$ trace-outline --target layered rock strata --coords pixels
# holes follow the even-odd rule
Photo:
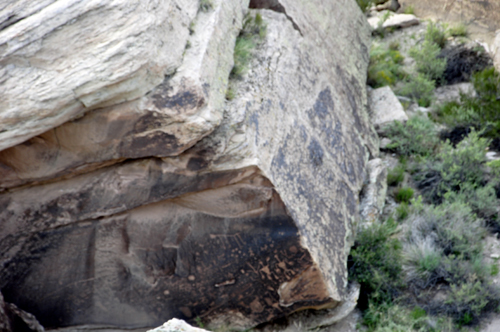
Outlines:
[[[196,1],[155,1],[127,4],[110,1],[72,1],[47,1],[38,11],[25,9],[21,0],[2,10],[3,26],[0,37],[8,41],[1,61],[6,64],[2,89],[24,100],[18,105],[7,102],[0,120],[3,129],[0,171],[0,288],[7,301],[35,315],[46,328],[87,324],[125,328],[157,326],[173,317],[191,320],[198,318],[215,326],[228,323],[241,330],[304,308],[334,307],[347,298],[346,258],[350,247],[351,224],[357,219],[357,199],[364,177],[367,158],[378,150],[366,111],[365,74],[368,61],[369,27],[354,1],[309,1],[289,0],[249,3],[252,8],[271,8],[258,10],[268,28],[265,38],[254,51],[247,75],[232,84],[237,93],[232,101],[225,100],[235,40],[249,5],[248,1],[215,1],[204,7]],[[91,60],[86,62],[68,51],[78,46]],[[19,89],[28,85],[33,82],[26,99]],[[110,18],[100,25],[90,24],[104,17]],[[65,13],[52,21],[49,13]],[[24,44],[18,40],[34,40]]]

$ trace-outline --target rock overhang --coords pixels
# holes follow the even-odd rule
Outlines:
[[[83,159],[89,166],[78,174],[75,164],[64,164],[71,174],[69,178],[29,187],[30,180],[0,196],[4,208],[1,217],[3,282],[0,286],[10,301],[16,302],[46,318],[48,326],[62,324],[45,315],[45,310],[59,310],[66,326],[88,322],[126,327],[156,325],[174,316],[192,319],[199,317],[216,325],[228,322],[243,329],[302,308],[334,306],[346,296],[346,260],[350,245],[351,224],[357,217],[357,195],[363,181],[365,164],[369,154],[375,154],[376,143],[365,111],[366,97],[364,86],[367,61],[368,28],[355,4],[346,1],[347,15],[335,11],[336,3],[281,1],[285,13],[259,10],[268,27],[267,37],[255,52],[250,71],[242,81],[236,82],[237,97],[228,103],[223,100],[226,78],[220,78],[217,85],[199,84],[201,75],[188,64],[141,99],[93,112],[48,134],[54,137],[66,126],[69,142],[73,133],[94,132],[110,118],[121,118],[111,126],[115,131],[130,126],[128,114],[137,113],[137,102],[155,109],[167,104],[168,116],[176,112],[183,119],[194,119],[184,108],[199,109],[202,119],[211,105],[221,105],[211,127],[195,135],[190,144],[169,154],[169,139],[174,145],[193,128],[188,122],[182,135],[165,136],[165,122],[158,125],[159,136],[152,136],[159,153],[145,142],[119,148],[132,159],[123,163],[124,155],[116,154],[115,149],[96,163]],[[46,266],[72,265],[73,274],[54,275],[47,272]],[[152,110],[153,120],[131,126],[140,137],[157,121]],[[40,306],[43,294],[52,294],[47,307]],[[344,25],[353,20],[359,29],[348,32]],[[195,51],[199,44],[193,43],[193,57],[204,63]],[[216,257],[230,264],[222,269]],[[221,12],[220,2],[215,2],[215,13]],[[120,144],[127,144],[123,136],[116,135]],[[228,77],[231,64],[222,65]],[[74,253],[74,261],[60,253]],[[68,285],[62,290],[55,289],[57,284]],[[67,143],[69,154],[76,146]],[[132,104],[130,113],[122,111]],[[52,172],[44,180],[58,175]],[[342,37],[332,38],[332,31]],[[190,292],[200,293],[190,299]],[[213,18],[213,13],[201,13]]]

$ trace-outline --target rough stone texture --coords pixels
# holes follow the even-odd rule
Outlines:
[[[185,321],[173,318],[161,326],[157,328],[147,331],[150,332],[181,332],[179,331],[186,332],[202,332],[207,330],[203,329],[202,329],[194,327],[185,322]]]
[[[34,10],[21,9],[28,4],[26,0],[17,0],[2,8],[3,28],[0,32],[0,82],[2,82],[0,106],[0,150],[10,147],[77,117],[90,110],[134,99],[143,95],[162,82],[166,75],[171,75],[181,64],[184,49],[189,35],[188,26],[197,13],[197,1],[148,1],[134,2],[111,0],[106,1],[98,0],[44,1]]]
[[[252,7],[272,8],[276,11],[260,10],[267,25],[267,36],[255,51],[247,76],[233,84],[238,94],[230,103],[223,99],[231,65],[232,47],[247,1],[212,1],[213,9],[196,14],[189,47],[172,74],[140,98],[94,110],[77,120],[57,127],[3,153],[4,191],[0,196],[0,288],[8,301],[32,313],[47,327],[82,326],[133,328],[157,326],[173,317],[194,321],[196,317],[213,326],[228,324],[241,330],[304,308],[339,308],[348,299],[346,261],[351,244],[351,223],[358,218],[357,197],[364,180],[366,161],[378,153],[378,143],[366,111],[365,83],[368,60],[369,27],[354,1],[287,0],[251,3]]]
[[[14,147],[0,152],[0,190],[32,182],[37,182],[60,176],[74,175],[124,160],[154,156],[158,157],[173,156],[180,154],[208,134],[220,123],[227,79],[233,63],[232,52],[244,10],[249,1],[213,1],[214,9],[207,12],[200,11],[196,17],[190,14],[190,21],[175,23],[176,16],[172,13],[169,17],[159,17],[149,22],[151,30],[158,19],[174,21],[169,33],[168,42],[180,48],[181,53],[168,72],[155,82],[157,86],[145,96],[137,99],[135,92],[128,95],[132,101],[100,109],[84,117],[55,128]],[[140,40],[129,53],[139,53],[141,62],[154,57],[145,52],[141,53],[145,36],[141,35]],[[100,75],[102,70],[111,70],[115,67],[101,61],[94,67],[90,66]],[[134,78],[135,72],[126,72],[131,86],[138,85],[143,89],[145,83]],[[99,82],[88,82],[89,88],[96,89],[92,93],[99,96],[103,90]],[[155,52],[171,53],[163,61],[169,60],[178,49],[167,45],[165,49]],[[110,39],[106,44],[123,44],[112,40],[122,36],[102,34]],[[152,42],[165,43],[163,35],[157,32]],[[87,52],[95,52],[95,44],[89,43]],[[190,45],[181,58],[186,42]],[[61,40],[54,38],[55,48]],[[191,10],[193,4],[183,4]],[[147,74],[147,80],[153,79],[153,75]],[[68,56],[67,62],[77,61]],[[123,41],[125,47],[133,42]],[[60,123],[50,122],[52,128]],[[91,79],[94,72],[86,73]],[[114,29],[119,29],[120,19]],[[7,120],[0,118],[0,125]],[[103,46],[102,52],[110,52]],[[176,40],[184,35],[182,42]],[[56,117],[50,116],[51,121],[55,121]],[[116,9],[120,15],[128,16]],[[63,97],[53,96],[59,101]],[[30,132],[38,132],[30,127]],[[51,91],[57,88],[47,87]],[[30,122],[22,126],[31,126]],[[103,19],[96,14],[96,19]],[[3,84],[8,87],[9,81]]]
[[[380,25],[381,19],[382,21],[383,15],[379,14],[376,16],[368,18],[368,22],[373,30],[381,27],[385,29],[392,28],[405,28],[410,26],[417,25],[420,23],[419,19],[415,15],[409,14],[392,14]]]
[[[376,158],[369,161],[367,165],[367,181],[360,195],[360,214],[363,220],[370,222],[374,222],[378,220],[379,217],[382,213],[384,208],[387,191],[387,169],[383,162],[380,158]]]
[[[492,52],[494,65],[498,72],[499,71],[500,73],[500,30],[497,30],[496,32],[496,36],[492,44],[492,48],[491,46]]]
[[[0,292],[0,332],[12,332],[23,331],[27,332],[31,331],[36,332],[44,332],[44,329],[32,314],[26,312],[20,309],[14,304],[5,302],[2,294]]]
[[[457,83],[459,84],[448,85],[439,87],[435,89],[434,94],[436,104],[442,104],[451,101],[456,101],[460,100],[460,94],[466,94],[474,97],[476,96],[476,92],[472,83]]]
[[[387,126],[395,121],[399,121],[404,122],[408,120],[408,118],[401,104],[390,87],[387,86],[369,91],[369,104],[372,122],[379,134],[383,134],[384,130]]]

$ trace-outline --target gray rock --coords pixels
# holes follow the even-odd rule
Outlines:
[[[2,84],[2,97],[0,101],[0,151],[13,146],[82,115],[91,110],[136,99],[161,84],[165,76],[172,75],[181,64],[185,47],[189,36],[189,26],[198,11],[198,1],[189,0],[153,2],[146,4],[141,2],[101,0],[42,1],[32,8],[30,0],[15,0],[2,8],[0,16],[6,19],[0,32],[0,60],[3,64],[0,70],[0,80]]]
[[[500,72],[500,30],[497,30],[496,32],[496,36],[491,47],[491,52],[493,56],[493,60],[496,70]]]
[[[476,96],[476,92],[472,83],[457,83],[459,84],[448,85],[439,87],[435,89],[434,93],[436,104],[442,104],[451,101],[460,101],[460,94],[466,94],[474,97]]]
[[[38,182],[57,177],[74,175],[111,165],[127,159],[174,156],[178,155],[212,132],[221,122],[225,94],[229,74],[233,65],[232,53],[236,37],[242,24],[242,17],[248,5],[248,1],[212,1],[212,11],[200,11],[187,22],[176,22],[176,16],[172,14],[170,29],[179,29],[172,33],[179,36],[168,39],[185,38],[164,51],[171,54],[150,61],[166,61],[181,49],[185,54],[170,65],[170,76],[161,75],[161,80],[143,92],[144,96],[137,96],[134,92],[126,96],[129,101],[90,112],[82,118],[56,127],[59,123],[49,123],[54,128],[21,144],[0,152],[0,190],[34,182]],[[100,63],[84,74],[90,78],[112,69],[116,64]],[[156,38],[158,43],[163,43],[164,36],[157,32],[153,18],[148,23],[153,30],[149,38]],[[142,40],[128,50],[132,54],[140,52],[147,42]],[[143,88],[144,82],[134,78],[136,72],[130,74],[130,90],[135,83]],[[192,0],[191,4],[182,0],[183,6],[189,8],[198,6],[198,1]],[[142,62],[148,62],[149,50],[140,56]],[[96,89],[95,94],[99,94],[101,88],[95,84],[87,83]],[[110,44],[115,37],[118,41],[122,36],[108,35]],[[69,71],[62,74],[57,80],[64,80]],[[91,43],[84,46],[91,51],[95,46]],[[154,75],[150,73],[145,79],[153,79]],[[115,24],[127,19],[122,16]],[[47,120],[32,118],[39,123]],[[6,108],[5,113],[17,111]],[[125,39],[118,44],[128,44]],[[83,24],[77,20],[75,26]],[[184,49],[186,42],[191,46]],[[33,127],[30,132],[38,133]],[[55,95],[56,100],[63,98]],[[72,58],[64,60],[70,63]],[[114,57],[118,62],[121,57]],[[167,19],[160,16],[158,20]],[[77,67],[86,65],[78,63]],[[9,81],[3,83],[8,86]]]
[[[28,182],[0,194],[0,289],[20,307],[29,306],[42,323],[48,326],[102,326],[126,329],[159,325],[173,317],[192,321],[197,317],[212,327],[227,325],[241,330],[307,308],[339,308],[349,300],[346,261],[352,241],[352,224],[358,218],[357,197],[363,183],[367,159],[378,154],[378,142],[366,112],[367,98],[364,87],[368,62],[369,29],[355,2],[344,3],[297,0],[282,0],[276,11],[260,10],[268,32],[261,45],[255,50],[248,74],[234,83],[236,97],[228,103],[222,99],[229,74],[226,60],[233,55],[225,42],[218,43],[218,52],[209,52],[194,43],[186,52],[173,76],[137,100],[89,112],[71,127],[69,123],[53,130],[52,138],[57,140],[65,125],[68,141],[64,148],[77,154],[88,151],[91,162],[69,163],[49,175],[38,174]],[[212,0],[212,11],[197,13],[215,22],[232,11],[231,20],[216,30],[230,41],[241,16],[241,5],[229,7],[232,2]],[[131,136],[111,133],[134,129],[133,137],[148,137],[150,131],[170,134],[171,124],[181,148],[168,145],[168,134],[156,144],[153,134],[144,144],[127,144],[122,155],[107,151],[117,149],[110,142]],[[89,142],[91,135],[86,132],[94,133],[96,141],[103,142],[102,159],[95,158],[97,147],[84,150],[78,139]],[[210,26],[202,25],[204,36],[199,42],[209,42]],[[222,64],[217,74],[207,74],[219,60]],[[144,121],[145,111],[157,120]],[[202,77],[215,78],[208,86]],[[205,54],[213,54],[215,58],[209,62]],[[35,139],[50,141],[43,134]],[[193,40],[198,33],[196,20]],[[27,154],[37,154],[38,148]]]
[[[395,14],[391,13],[387,18],[384,18],[384,15],[387,15],[386,12],[382,12],[376,16],[368,18],[368,22],[372,29],[375,30],[379,28],[387,29],[390,28],[404,28],[419,24],[420,20],[414,15],[410,14]]]
[[[369,104],[372,122],[379,135],[383,134],[386,127],[395,121],[406,122],[408,118],[400,102],[393,92],[391,88],[387,86],[372,90],[369,94]]]
[[[380,157],[369,161],[367,165],[367,180],[360,195],[360,214],[363,220],[370,222],[376,222],[382,213],[384,208],[387,191],[387,169]]]
[[[186,332],[200,332],[207,331],[207,330],[199,328],[194,327],[185,322],[185,321],[174,318],[173,318],[159,327],[154,329],[149,330],[148,332],[181,332],[179,331]]]

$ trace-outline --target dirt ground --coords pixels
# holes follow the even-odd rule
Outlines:
[[[425,19],[435,19],[451,23],[458,22],[462,22],[467,26],[471,38],[480,40],[491,45],[495,35],[495,31],[500,29],[500,0],[399,0],[403,10],[410,5],[413,6],[416,16]]]

